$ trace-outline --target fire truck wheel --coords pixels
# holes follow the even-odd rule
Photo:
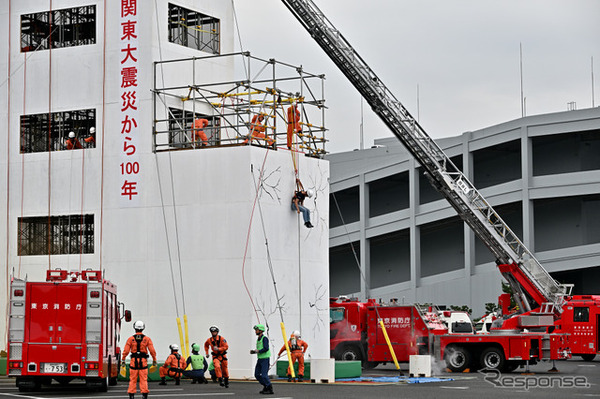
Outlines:
[[[362,360],[362,356],[360,350],[357,346],[353,345],[348,345],[343,348],[343,349],[340,356],[340,360],[349,361],[358,361]]]
[[[491,347],[484,350],[481,355],[480,361],[483,368],[488,369],[495,369],[500,371],[504,371],[505,361],[505,357],[502,349],[495,347]]]
[[[596,356],[596,354],[584,354],[580,357],[585,361],[589,362],[594,360]]]
[[[445,357],[446,364],[449,369],[454,372],[462,372],[470,366],[471,362],[471,354],[466,348],[459,346],[455,346],[451,345],[453,346],[448,346],[445,350],[444,359]]]

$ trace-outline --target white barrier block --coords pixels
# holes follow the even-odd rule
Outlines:
[[[411,355],[409,359],[409,370],[410,376],[419,377],[431,377],[431,357],[428,355]]]
[[[310,361],[310,378],[316,383],[331,383],[335,382],[335,359],[318,359],[312,358]]]

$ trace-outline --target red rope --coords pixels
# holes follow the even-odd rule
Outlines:
[[[6,266],[5,270],[6,298],[6,310],[5,327],[9,324],[8,308],[10,301],[9,276],[9,228],[9,211],[10,189],[10,116],[11,92],[10,87],[11,65],[11,14],[11,1],[9,0],[8,7],[8,28],[9,32],[8,37],[8,64],[7,99],[7,132],[9,132],[7,135],[7,186],[6,193],[7,197],[6,212],[7,217],[6,224]],[[6,349],[8,340],[8,328],[6,328],[3,336],[4,340],[4,346]]]
[[[250,236],[254,213],[258,199],[258,197],[260,190],[260,183],[257,186],[254,200],[251,213],[250,218],[244,252],[242,267],[242,278],[243,284],[247,293],[253,308],[258,322],[261,322],[255,305],[250,292],[246,283],[245,276],[245,266]],[[259,176],[262,176],[262,172],[264,168],[269,151],[267,149],[265,155]]]
[[[107,4],[106,0],[103,5],[104,9],[104,14],[103,21],[104,19],[103,32],[103,66],[102,89],[102,124],[101,133],[102,137],[101,161],[101,185],[100,190],[101,194],[100,205],[100,226],[99,249],[99,268],[102,269],[102,258],[103,236],[103,223],[104,179],[104,141],[105,113],[106,115],[105,109],[106,71],[106,32],[107,10],[106,12]]]

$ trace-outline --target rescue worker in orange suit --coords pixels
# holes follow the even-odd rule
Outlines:
[[[80,142],[76,137],[75,133],[72,130],[68,135],[69,138],[66,141],[66,146],[68,150],[78,149],[82,149],[83,148],[81,143]]]
[[[308,344],[304,341],[300,339],[301,336],[299,331],[294,331],[291,335],[288,341],[288,346],[291,353],[292,365],[298,360],[298,382],[303,382],[304,372],[304,354],[308,348]],[[288,365],[287,374],[288,378],[288,382],[291,382],[292,380],[290,367]],[[285,345],[283,345],[278,354],[278,358],[284,352],[286,351]]]
[[[229,388],[228,360],[226,356],[229,347],[227,341],[223,337],[219,335],[219,329],[216,325],[209,328],[211,335],[205,342],[204,346],[207,359],[209,356],[209,348],[211,351],[216,377],[217,377],[220,385]]]
[[[263,122],[264,120],[265,114],[261,113],[253,116],[252,121],[250,125],[250,133],[249,137],[251,141],[254,139],[263,139],[261,140],[257,140],[259,144],[266,144],[273,147],[274,140],[270,138],[265,135],[266,128]],[[248,141],[248,138],[244,142],[245,145]]]
[[[159,369],[159,375],[161,379],[160,385],[166,385],[166,377],[168,376],[175,379],[175,385],[180,385],[180,380],[183,372],[187,366],[185,361],[179,353],[179,347],[176,343],[169,346],[171,353],[168,357],[164,364]]]
[[[95,139],[95,135],[96,129],[93,127],[92,126],[89,130],[90,135],[86,138],[84,140],[85,143],[87,143],[88,147],[95,147],[95,143],[96,143]]]
[[[291,149],[292,145],[293,133],[300,133],[302,130],[300,123],[300,117],[301,115],[299,110],[297,104],[294,104],[287,109],[287,148]]]
[[[206,134],[203,129],[209,125],[209,120],[202,118],[196,118],[193,123],[193,142],[200,141],[202,146],[208,146],[208,138]]]
[[[156,352],[151,339],[142,333],[145,328],[144,323],[139,320],[134,323],[135,334],[127,340],[122,355],[122,362],[124,362],[127,356],[131,353],[130,368],[130,381],[128,389],[129,398],[133,399],[136,391],[137,380],[139,376],[140,391],[144,399],[148,397],[148,369],[147,358],[151,355],[153,360],[152,366],[156,366]]]

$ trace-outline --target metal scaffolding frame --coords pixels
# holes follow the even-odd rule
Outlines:
[[[271,59],[266,60],[252,56],[249,52],[237,53],[154,62],[154,107],[153,130],[155,152],[174,150],[246,145],[256,145],[274,149],[287,148],[288,125],[287,120],[287,108],[296,103],[300,112],[300,126],[302,131],[293,134],[292,150],[314,157],[321,157],[326,154],[325,146],[326,142],[324,83],[325,77],[307,72],[303,68]],[[203,129],[208,137],[208,145],[204,146],[194,136],[193,123],[196,118],[208,119],[209,125]],[[256,115],[264,115],[264,135],[249,135]],[[215,71],[221,81],[208,80],[206,71]]]

